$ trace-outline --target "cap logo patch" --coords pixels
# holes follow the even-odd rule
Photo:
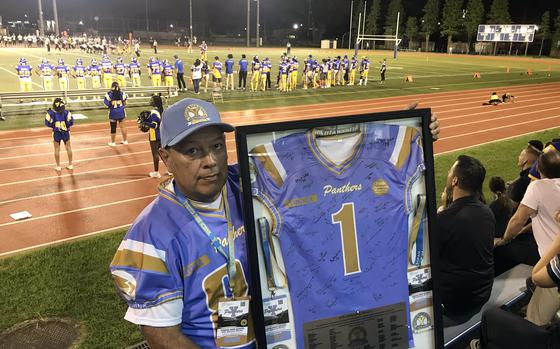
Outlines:
[[[199,123],[204,122],[210,121],[210,118],[209,118],[207,113],[204,108],[203,108],[199,105],[195,104],[191,104],[186,107],[184,112],[184,116],[188,126],[194,125]]]

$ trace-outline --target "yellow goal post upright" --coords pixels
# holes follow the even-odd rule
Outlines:
[[[363,18],[361,13],[359,14],[356,40],[354,48],[354,53],[357,58],[359,49],[361,43],[367,41],[374,41],[394,42],[394,54],[393,58],[397,60],[398,47],[402,40],[398,36],[398,32],[400,16],[400,12],[397,13],[396,25],[395,34],[381,35],[377,35],[365,34],[365,16],[366,12],[364,6]],[[364,19],[362,22],[362,18]]]

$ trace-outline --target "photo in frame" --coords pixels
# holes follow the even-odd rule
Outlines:
[[[236,132],[237,151],[242,180],[244,216],[251,270],[254,326],[259,347],[278,349],[345,348],[443,348],[441,317],[437,289],[437,263],[433,264],[437,250],[430,237],[435,231],[436,203],[432,141],[429,129],[430,109],[418,109],[237,127]]]

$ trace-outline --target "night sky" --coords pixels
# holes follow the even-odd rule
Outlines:
[[[83,19],[87,24],[92,22],[95,15],[104,18],[112,16],[118,18],[115,14],[120,14],[124,17],[135,18],[145,21],[145,0],[57,0],[59,17],[66,18]],[[195,22],[203,20],[214,34],[235,34],[243,31],[246,21],[246,0],[192,0]],[[289,28],[295,23],[307,25],[308,0],[261,0],[261,26],[267,31]],[[350,0],[312,0],[313,20],[325,30],[325,35],[336,36],[341,35],[348,30]],[[559,0],[510,0],[510,13],[515,23],[534,23],[539,24],[542,13],[546,10],[550,10],[552,19],[556,16],[560,4]],[[148,0],[149,15],[151,19],[159,19],[163,21],[173,21],[176,26],[188,26],[188,0]],[[0,15],[6,20],[20,18],[27,13],[32,20],[38,18],[37,7],[37,0],[0,0]],[[421,17],[425,0],[403,0],[407,16]],[[45,19],[52,19],[52,0],[43,0],[43,8]],[[484,0],[487,11],[490,7],[491,0]],[[389,0],[384,0],[382,7],[386,8]],[[252,12],[254,17],[254,2],[252,1]],[[255,24],[253,17],[251,27]],[[372,0],[367,0],[370,5]]]

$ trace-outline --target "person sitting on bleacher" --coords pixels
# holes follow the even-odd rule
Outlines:
[[[518,161],[517,165],[521,170],[519,177],[509,184],[507,191],[507,195],[518,205],[521,201],[531,181],[529,174],[531,168],[536,161],[543,150],[543,143],[538,140],[530,140],[527,144],[521,151],[518,157]]]
[[[439,254],[441,297],[444,309],[444,326],[449,326],[461,323],[468,320],[472,314],[476,313],[489,298],[491,293],[494,275],[493,264],[493,244],[495,225],[494,213],[482,202],[482,186],[486,172],[484,167],[477,159],[461,154],[448,173],[446,188],[446,193],[452,193],[452,201],[449,206],[438,214],[438,222],[439,234],[437,239]]]
[[[525,233],[521,234],[509,244],[494,248],[494,259],[495,275],[497,276],[503,273],[519,264],[535,265],[540,258],[537,245],[530,224],[526,224],[523,229]],[[518,178],[509,184],[506,194],[515,204],[515,210],[521,201],[531,181],[529,177],[529,172],[533,163],[535,163],[543,148],[542,142],[535,140],[531,140],[522,150],[519,155],[517,164],[521,171]],[[503,230],[501,236],[495,236],[501,238],[503,235]]]
[[[501,348],[532,349],[547,349],[560,347],[560,323],[556,322],[548,326],[538,326],[513,313],[497,308],[492,308],[485,311],[482,316],[481,329],[481,338],[472,340],[470,344],[470,349],[490,349]],[[532,272],[532,280],[537,286],[554,290],[560,288],[560,211],[555,212],[556,229],[559,233],[554,240],[550,248],[535,266]]]
[[[522,232],[524,225],[531,217],[533,233],[538,246],[538,250],[541,257],[551,248],[552,244],[559,232],[553,217],[560,208],[560,152],[554,149],[542,154],[537,161],[538,171],[542,179],[534,181],[530,184],[520,205],[516,212],[512,217],[504,234],[503,239],[498,241],[496,245],[503,245],[509,242]],[[556,289],[548,289],[537,287],[532,297],[527,310],[527,319],[537,325],[544,325],[549,323],[560,307],[560,300]]]

